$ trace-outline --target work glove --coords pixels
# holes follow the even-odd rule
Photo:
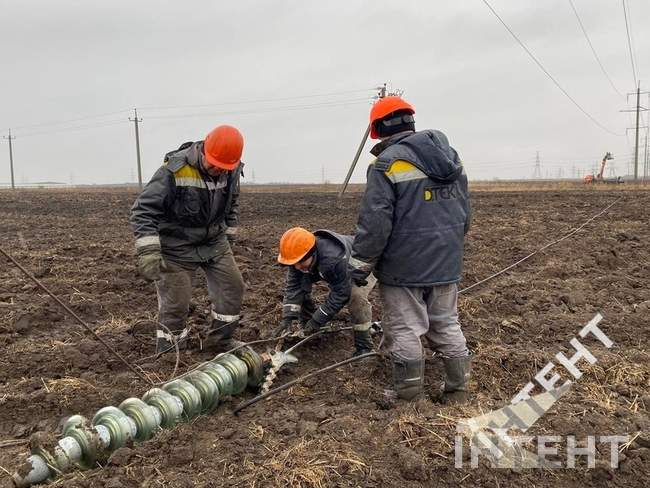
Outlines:
[[[290,330],[295,318],[290,317],[286,317],[284,318],[283,318],[281,323],[279,327],[275,330],[275,335],[281,335],[285,333]]]
[[[226,227],[225,233],[227,239],[230,244],[232,244],[237,241],[236,240],[237,232],[238,228],[236,227]]]
[[[351,278],[355,285],[359,287],[365,287],[368,283],[367,278],[369,273],[366,272],[359,269],[355,269],[353,268],[350,273]]]
[[[140,274],[148,281],[156,281],[160,279],[161,270],[164,266],[162,255],[160,251],[157,250],[142,254],[138,258],[138,269]]]
[[[306,337],[307,336],[311,335],[317,332],[321,329],[321,325],[312,319],[310,319],[303,327],[303,331]]]

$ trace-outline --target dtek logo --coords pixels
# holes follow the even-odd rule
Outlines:
[[[424,201],[437,201],[444,200],[457,199],[461,196],[459,186],[455,183],[450,185],[438,187],[428,187],[424,189]]]
[[[596,451],[595,445],[597,440],[610,445],[610,466],[614,468],[618,467],[619,445],[629,440],[627,435],[623,436],[614,435],[588,436],[582,442],[586,447],[578,447],[575,436],[566,436],[566,442],[559,436],[512,436],[509,431],[518,431],[525,433],[540,417],[546,413],[561,396],[567,392],[574,381],[568,380],[558,387],[559,375],[554,373],[549,379],[548,374],[557,366],[550,361],[535,376],[535,380],[546,392],[531,397],[530,393],[535,387],[531,381],[511,400],[512,404],[477,417],[461,420],[457,426],[457,433],[455,447],[455,466],[459,468],[463,467],[463,433],[469,438],[471,467],[477,467],[479,455],[485,456],[495,468],[558,468],[562,467],[574,468],[577,455],[586,457],[588,468],[594,468]],[[575,364],[582,359],[593,365],[598,359],[575,337],[569,342],[576,352],[570,359],[560,352],[554,356],[557,360],[571,376],[578,380],[583,374]],[[581,338],[591,335],[607,348],[611,348],[613,343],[597,325],[603,318],[598,314],[578,332]],[[557,446],[551,444],[558,444],[566,447],[566,464],[559,460]],[[537,445],[537,452],[533,453],[521,446],[533,444],[533,440]],[[548,460],[549,455],[556,459]]]

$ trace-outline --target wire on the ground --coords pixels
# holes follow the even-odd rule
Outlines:
[[[53,293],[39,280],[1,247],[0,248],[0,253],[2,254],[25,274],[28,278],[34,282],[53,299],[60,306],[99,341],[105,348],[133,372],[140,379],[150,384],[154,384],[151,380],[142,374],[117,351],[100,336],[68,306],[63,302]]]

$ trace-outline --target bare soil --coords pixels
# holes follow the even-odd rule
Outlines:
[[[390,381],[390,362],[379,357],[356,363],[283,392],[234,416],[231,409],[256,393],[250,391],[224,402],[215,413],[161,433],[149,442],[120,449],[102,468],[65,474],[53,486],[79,487],[356,486],[554,486],[646,486],[650,471],[650,260],[649,191],[575,189],[562,191],[474,192],[474,222],[467,241],[463,288],[509,265],[574,228],[620,197],[611,209],[576,234],[499,277],[460,296],[461,321],[474,355],[471,402],[463,407],[443,406],[427,398],[385,410],[381,393]],[[136,322],[156,317],[154,287],[136,275],[133,240],[127,220],[136,192],[111,190],[30,191],[0,192],[0,244],[88,322],[98,334],[155,380],[164,380],[174,369],[174,355],[154,360],[150,326]],[[91,417],[97,409],[143,393],[147,387],[13,265],[0,256],[0,467],[0,487],[12,486],[4,471],[13,472],[28,451],[30,436],[39,431],[56,433],[63,418],[78,413]],[[577,469],[541,470],[454,467],[455,421],[504,406],[558,352],[573,355],[569,342],[598,311],[605,316],[600,326],[615,344],[608,350],[592,337],[581,340],[599,361],[578,363],[584,375],[528,433],[535,435],[575,435],[579,441],[589,435],[628,435],[634,440],[622,448],[620,468],[609,468],[609,445],[598,443],[598,462],[591,470],[579,459]],[[242,194],[242,228],[234,251],[247,285],[240,338],[250,341],[270,335],[280,319],[283,271],[275,262],[278,237],[289,227],[326,228],[352,234],[360,195],[348,195],[338,207],[335,193],[268,191]],[[343,333],[330,335],[298,351],[300,362],[281,371],[274,386],[350,356],[352,337]],[[202,276],[196,283],[191,321],[196,326],[206,323],[209,304]],[[427,364],[427,387],[434,397],[441,379],[441,363],[433,358]],[[195,347],[181,354],[181,368],[187,368],[212,355]],[[377,293],[372,293],[376,319],[382,316]],[[339,321],[350,321],[344,312]]]

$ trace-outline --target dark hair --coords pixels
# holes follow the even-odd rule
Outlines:
[[[381,119],[374,122],[374,129],[380,138],[388,137],[403,131],[415,131],[415,121],[412,113],[408,110],[398,110]]]

